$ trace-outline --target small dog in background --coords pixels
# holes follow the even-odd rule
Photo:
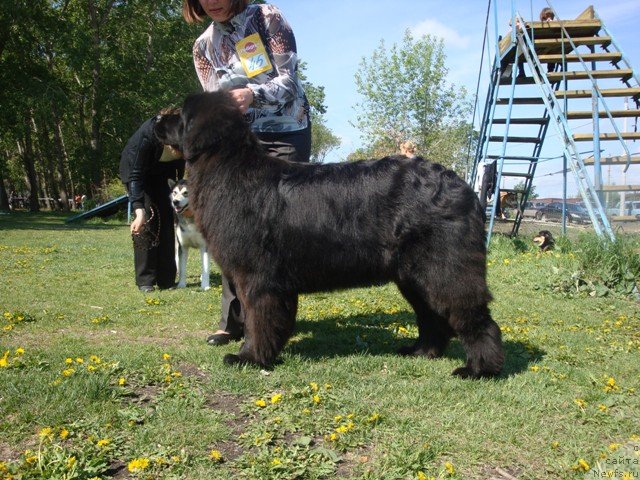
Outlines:
[[[210,289],[210,267],[209,256],[204,239],[197,229],[194,221],[193,214],[189,207],[188,186],[186,180],[182,179],[177,182],[169,179],[169,186],[172,190],[170,196],[171,201],[175,214],[176,261],[179,277],[178,288],[182,288],[186,287],[186,271],[189,248],[197,248],[200,250],[202,266],[201,281],[201,287],[204,291]]]
[[[545,251],[552,250],[555,244],[555,241],[550,231],[546,230],[542,230],[533,238],[533,242],[539,247],[541,251]]]

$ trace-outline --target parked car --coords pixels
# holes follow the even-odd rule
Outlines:
[[[528,201],[525,205],[523,212],[523,217],[528,217],[535,218],[538,211],[542,208],[548,204],[542,202],[532,201]]]
[[[622,213],[620,211],[620,202],[617,203],[616,206],[607,209],[607,214],[616,216],[621,215],[631,215],[635,216],[640,215],[640,201],[624,201],[624,207]]]
[[[563,204],[560,202],[553,202],[538,210],[535,218],[544,221],[562,221],[562,216]],[[566,208],[567,221],[570,223],[575,223],[580,224],[591,223],[591,220],[586,209],[579,205],[567,203]]]

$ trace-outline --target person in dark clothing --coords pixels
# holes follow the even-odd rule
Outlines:
[[[153,130],[157,117],[153,117],[143,123],[128,141],[121,155],[120,166],[120,178],[125,185],[135,217],[130,227],[134,243],[134,259],[136,284],[141,291],[148,292],[153,291],[156,285],[161,289],[174,287],[177,270],[175,260],[175,246],[173,212],[170,197],[169,179],[176,180],[182,178],[184,171],[184,161],[181,153],[172,147],[161,143],[156,137]],[[159,115],[178,114],[176,109],[164,109]]]

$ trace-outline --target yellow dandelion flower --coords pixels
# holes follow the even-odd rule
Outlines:
[[[406,327],[402,326],[401,325],[398,329],[398,333],[405,335],[406,335],[410,332],[409,331]]]
[[[140,472],[144,470],[149,467],[150,461],[148,458],[140,457],[142,458],[137,458],[130,461],[127,466],[128,471],[132,473]]]
[[[66,465],[68,469],[72,469],[76,463],[77,461],[77,460],[75,456],[72,456],[68,458],[66,462]]]
[[[83,362],[84,364],[84,359],[80,357],[78,357],[75,359],[76,363],[82,364]]]
[[[455,469],[452,463],[450,462],[445,462],[444,467],[447,472],[449,475],[453,475],[455,473]]]
[[[6,462],[0,461],[0,473],[2,472],[6,472],[8,470]]]
[[[332,441],[336,441],[338,439],[338,435],[336,433],[332,433],[329,435],[329,439]]]
[[[540,370],[540,366],[536,365],[532,365],[534,366],[529,367],[529,370],[533,372],[538,372]]]
[[[615,379],[613,377],[609,377],[604,388],[604,391],[607,392],[618,391],[619,387],[616,383]]]
[[[321,401],[321,399],[319,395],[314,395],[312,398],[312,399],[315,404],[319,404]]]
[[[334,421],[337,423],[341,421],[343,417],[341,416],[343,415],[338,415],[334,416]]]
[[[584,400],[580,398],[576,398],[578,399],[574,399],[574,404],[575,402],[578,406],[578,407],[582,409],[583,408],[587,405],[587,402]]]
[[[63,427],[60,431],[59,434],[60,439],[64,440],[64,439],[68,438],[68,437],[70,433],[67,429]]]
[[[102,361],[99,357],[95,355],[91,355],[90,357],[90,361],[97,364],[100,364]]]
[[[73,364],[73,359],[69,357],[68,356],[65,360],[65,363],[69,365],[72,364]]]
[[[118,381],[118,385],[120,386],[124,386],[126,383],[126,379],[124,377],[120,377]]]
[[[374,412],[368,419],[369,422],[374,423],[378,421],[381,417],[377,412]]]
[[[167,361],[168,360],[171,358],[171,355],[166,353],[165,352],[162,356],[163,360]]]
[[[8,360],[9,354],[10,352],[7,350],[2,357],[1,359],[0,357],[0,368],[7,368],[9,364]]]
[[[339,433],[344,433],[348,432],[349,428],[345,425],[342,425],[338,427],[337,426],[336,431]]]
[[[590,470],[590,466],[584,459],[580,458],[577,463],[577,464],[572,467],[574,471],[581,471],[586,472]]]
[[[603,404],[599,404],[598,407],[599,410],[604,413],[605,412],[609,409],[608,408],[607,406]]]
[[[319,388],[318,384],[315,382],[310,382],[310,384],[309,385],[312,391],[317,392]]]
[[[273,466],[277,466],[282,464],[282,463],[280,459],[276,457],[271,461],[271,465]]]
[[[25,462],[28,464],[34,464],[38,461],[38,457],[35,455],[29,455],[25,457]]]
[[[22,347],[19,347],[15,350],[15,354],[18,355],[22,355],[26,352],[25,351]]]
[[[510,263],[510,259],[504,259],[503,262],[504,265],[509,265]]]
[[[111,444],[111,440],[107,438],[106,438],[98,441],[96,444],[98,447],[104,448],[110,445]]]
[[[50,439],[53,435],[53,429],[50,427],[43,427],[38,433],[38,434],[41,439],[45,439],[49,438]]]
[[[271,396],[271,403],[274,404],[275,404],[281,401],[282,399],[282,395],[281,393],[277,393]]]
[[[91,372],[95,372],[97,369],[98,368],[94,365],[87,365],[87,368],[86,366],[87,371]]]
[[[171,461],[175,463],[180,463],[181,461],[181,457],[178,455],[175,455],[171,456]]]
[[[325,390],[329,390],[332,389],[332,385],[327,383],[325,384],[324,385]]]
[[[608,448],[609,448],[609,450],[613,452],[619,449],[621,445],[620,443],[611,443]]]
[[[551,448],[554,449],[554,450],[559,448],[560,444],[558,441],[553,441],[551,444]]]
[[[263,408],[267,406],[267,404],[265,400],[261,399],[255,401],[255,405],[260,408]]]
[[[302,410],[302,413],[305,414],[310,414],[311,412],[311,410],[307,408],[306,408]]]

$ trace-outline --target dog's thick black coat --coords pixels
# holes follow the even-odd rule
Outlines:
[[[552,250],[555,245],[555,240],[553,236],[550,231],[546,230],[542,230],[533,238],[533,242],[539,247],[541,251],[545,251]]]
[[[387,157],[379,160],[337,164],[300,164],[266,156],[232,99],[223,92],[190,95],[183,105],[181,118],[157,122],[156,133],[165,143],[180,145],[188,161],[192,208],[209,249],[224,274],[232,280],[245,313],[245,340],[238,355],[226,355],[225,362],[271,365],[293,332],[299,293],[338,289],[394,281],[415,311],[420,335],[414,345],[401,349],[402,354],[440,357],[453,335],[459,338],[467,354],[466,366],[454,370],[455,375],[475,377],[496,375],[502,370],[503,358],[500,328],[492,319],[487,303],[492,299],[487,287],[483,213],[474,191],[452,171],[421,158]]]

